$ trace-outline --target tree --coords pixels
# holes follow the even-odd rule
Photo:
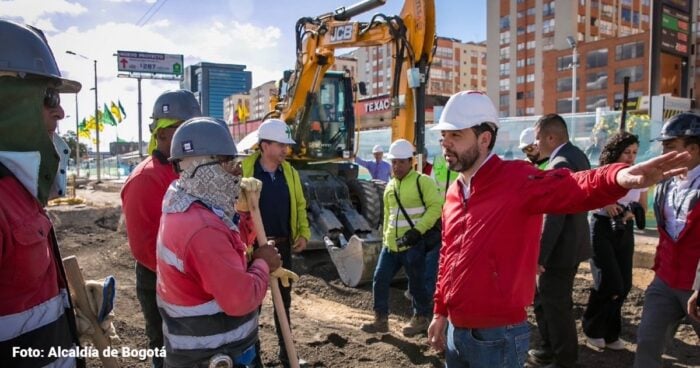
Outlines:
[[[68,132],[62,135],[62,139],[67,143],[71,150],[71,159],[76,160],[76,148],[75,150],[77,140],[76,137],[76,133],[70,130]],[[80,158],[86,157],[88,152],[86,144],[81,142],[79,144]]]

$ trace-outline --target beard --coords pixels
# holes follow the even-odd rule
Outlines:
[[[450,170],[457,172],[463,172],[468,170],[472,168],[479,157],[478,147],[475,145],[470,148],[460,153],[449,150],[445,150],[445,153],[453,157],[454,161],[448,161],[448,166]]]

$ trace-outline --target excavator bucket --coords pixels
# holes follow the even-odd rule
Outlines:
[[[381,244],[370,244],[366,245],[364,240],[354,234],[343,248],[328,243],[327,249],[343,283],[350,287],[354,287],[371,281],[373,277],[374,267],[377,262]]]

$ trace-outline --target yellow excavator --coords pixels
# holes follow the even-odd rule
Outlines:
[[[334,63],[336,49],[392,44],[392,140],[403,138],[413,142],[419,153],[423,152],[425,121],[425,91],[435,44],[435,11],[434,0],[406,0],[399,16],[389,16],[379,13],[372,16],[369,22],[352,21],[353,17],[383,5],[386,0],[366,0],[316,17],[302,17],[296,24],[296,61],[294,70],[287,71],[279,84],[278,94],[271,102],[271,112],[265,116],[279,118],[290,124],[296,143],[291,149],[289,159],[299,172],[304,188],[312,234],[307,247],[309,251],[327,248],[344,284],[354,286],[370,281],[382,243],[381,227],[383,206],[382,201],[385,182],[358,180],[358,166],[352,160],[355,154],[355,117],[353,105],[355,93],[364,89],[363,83],[355,84],[348,72],[328,71]]]

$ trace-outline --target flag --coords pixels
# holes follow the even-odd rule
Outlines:
[[[78,135],[79,137],[88,139],[91,138],[91,134],[89,129],[87,127],[87,120],[84,118],[78,126]]]
[[[96,130],[98,126],[97,122],[94,116],[89,116],[85,125],[87,131],[88,130],[89,131]],[[100,132],[104,130],[104,125],[102,121],[102,114],[99,110],[98,112],[99,122],[99,130]]]
[[[103,122],[112,126],[116,126],[117,124],[116,120],[115,119],[106,103],[104,103],[103,114],[102,113]]]
[[[117,106],[112,100],[110,106],[110,111],[119,124],[120,123],[123,121],[123,118],[120,110],[118,106]]]
[[[247,106],[243,102],[240,98],[236,107],[236,115],[238,119],[238,122],[242,124],[246,123],[249,116],[249,112]]]
[[[120,110],[121,114],[121,116],[125,119],[127,116],[127,114],[126,114],[124,109],[119,99],[118,101],[118,106]]]

